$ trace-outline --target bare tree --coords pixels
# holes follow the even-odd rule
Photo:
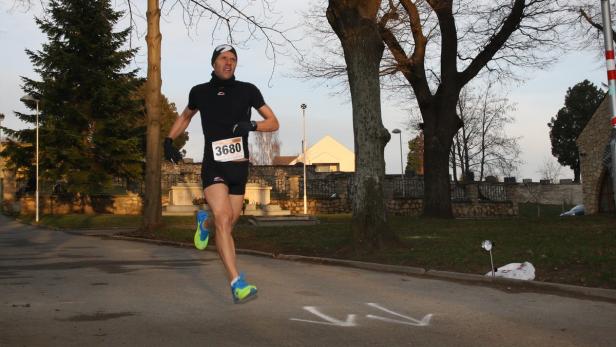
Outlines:
[[[475,95],[471,95],[470,88],[465,88],[461,92],[457,107],[457,111],[462,123],[462,125],[456,134],[453,140],[452,151],[452,170],[455,176],[457,170],[456,165],[459,166],[461,179],[465,181],[474,179],[473,169],[475,169],[478,143],[480,131],[479,118],[480,111],[476,101],[478,101]]]
[[[280,155],[281,143],[279,139],[278,132],[256,132],[251,135],[249,143],[250,160],[253,165],[272,165],[274,158]]]
[[[453,138],[462,124],[456,110],[459,95],[463,87],[482,73],[494,75],[497,80],[516,77],[515,70],[521,68],[542,68],[555,60],[558,49],[562,43],[559,29],[570,22],[570,14],[565,7],[567,1],[531,0],[460,0],[456,1],[448,0],[390,0],[382,3],[376,14],[380,36],[388,48],[379,67],[379,72],[391,86],[406,86],[396,90],[399,95],[408,91],[412,92],[410,99],[416,101],[423,117],[425,141],[425,183],[427,187],[424,200],[424,215],[439,217],[452,217],[448,168]],[[327,77],[326,71],[312,70],[315,77]],[[366,28],[372,25],[372,21],[364,21]],[[373,64],[370,59],[364,64]],[[346,50],[343,58],[348,59]],[[339,54],[333,58],[339,59]]]
[[[356,167],[354,178],[352,207],[353,213],[352,222],[353,238],[356,249],[380,248],[385,242],[396,240],[395,234],[388,226],[383,192],[385,174],[384,147],[390,139],[390,134],[383,126],[381,117],[379,69],[384,47],[379,31],[377,16],[381,4],[380,0],[361,1],[355,0],[329,0],[326,16],[329,23],[339,39],[343,50],[352,104]]]
[[[158,0],[147,0],[147,7],[147,55],[148,59],[145,101],[146,107],[147,130],[146,135],[146,164],[144,206],[142,229],[147,232],[151,232],[162,224],[161,181],[161,145],[160,141],[161,99],[162,95],[161,90],[162,81],[161,76],[161,43],[160,20],[161,12],[159,7]]]
[[[548,180],[551,182],[555,182],[560,175],[560,171],[563,167],[554,159],[556,158],[549,156],[551,157],[545,157],[542,165],[538,168],[537,172],[539,173],[542,180]],[[523,185],[526,190],[532,201],[536,205],[537,211],[537,217],[541,217],[541,202],[543,198],[546,193],[545,185],[535,182],[534,183],[529,181],[530,182],[524,182]]]
[[[448,160],[453,138],[462,123],[455,110],[461,90],[483,70],[505,77],[513,76],[512,67],[535,67],[550,61],[539,54],[540,49],[554,47],[558,42],[558,26],[563,23],[559,16],[559,1],[525,1],[521,0],[477,1],[456,1],[448,1],[430,0],[415,3],[402,0],[395,4],[391,1],[382,18],[402,13],[398,17],[408,20],[412,45],[403,39],[403,35],[397,34],[395,26],[382,19],[380,27],[383,39],[398,64],[398,71],[405,77],[412,88],[424,121],[425,147],[425,183],[427,187],[424,203],[424,215],[451,217],[451,201],[449,197]],[[438,31],[440,42],[436,48],[441,50],[437,65],[432,69],[427,68],[427,51],[431,48],[429,38],[433,31]],[[428,77],[432,74],[437,75],[431,84]]]
[[[545,192],[543,188],[545,186],[544,185],[536,183],[530,182],[525,182],[524,186],[532,200],[535,204],[537,209],[537,217],[541,217],[541,203],[540,205],[541,199],[542,199]]]
[[[459,166],[462,177],[469,177],[471,172],[479,172],[478,180],[482,180],[488,175],[499,175],[507,176],[516,170],[521,161],[519,157],[520,151],[517,137],[508,136],[505,131],[505,126],[513,122],[513,118],[508,114],[515,109],[509,102],[507,98],[499,97],[495,94],[492,84],[488,83],[488,86],[477,88],[482,92],[477,92],[468,86],[462,90],[458,103],[458,114],[463,124],[455,136],[452,151],[458,157],[452,159],[452,163]],[[456,167],[452,167],[453,173],[457,172]]]
[[[579,43],[580,48],[591,48],[599,52],[603,53],[604,49],[602,13],[601,10],[601,1],[587,0],[574,0],[568,6],[568,10],[571,14],[571,37]],[[616,8],[612,5],[611,12],[612,19],[616,17]],[[616,40],[616,33],[613,29],[613,39]]]
[[[554,183],[560,175],[562,167],[552,156],[546,156],[543,161],[542,165],[538,168],[537,173],[539,173],[542,180],[548,180],[553,183]],[[544,184],[529,182],[525,182],[524,186],[533,203],[535,203],[537,210],[537,217],[541,217],[541,202],[547,191]]]
[[[545,157],[543,162],[541,166],[539,167],[537,171],[540,175],[542,180],[548,180],[552,183],[556,183],[557,180],[560,176],[561,171],[563,167],[556,161],[554,157],[550,156],[551,157]]]

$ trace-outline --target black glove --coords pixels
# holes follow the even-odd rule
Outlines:
[[[248,135],[249,131],[254,131],[257,129],[257,125],[256,121],[243,121],[235,124],[232,131],[235,136],[243,136]]]
[[[167,137],[164,140],[164,155],[166,160],[170,161],[175,164],[176,163],[180,162],[182,160],[182,156],[178,150],[173,146],[173,141],[171,138]]]

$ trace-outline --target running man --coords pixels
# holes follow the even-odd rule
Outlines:
[[[259,89],[252,84],[236,80],[234,75],[237,64],[237,52],[231,45],[224,44],[216,47],[211,58],[213,70],[210,81],[193,87],[190,91],[188,104],[171,128],[168,136],[164,141],[165,158],[173,162],[181,161],[181,156],[171,141],[185,131],[194,115],[199,111],[205,140],[205,145],[201,173],[205,199],[214,217],[216,232],[216,246],[229,278],[234,303],[239,303],[255,297],[258,289],[253,285],[247,283],[243,274],[238,272],[232,230],[241,213],[248,173],[248,134],[252,131],[272,132],[279,128],[278,120],[271,109],[265,102]],[[195,246],[201,250],[206,248],[209,237],[206,211],[197,211],[197,229],[195,235]],[[251,108],[256,109],[264,120],[258,121],[251,120]]]

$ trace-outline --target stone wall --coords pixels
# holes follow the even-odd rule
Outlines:
[[[42,214],[55,214],[59,215],[66,214],[106,214],[129,215],[138,215],[142,214],[143,203],[141,197],[135,194],[112,196],[95,196],[80,198],[69,199],[56,196],[39,196],[39,212]],[[25,214],[35,214],[35,197],[31,196],[25,196],[20,199],[20,213]]]
[[[321,199],[307,199],[307,211],[309,215],[321,214],[352,213],[351,201],[344,197],[343,198]],[[396,215],[417,215],[421,212],[422,206],[421,200],[417,199],[391,199],[386,202],[386,207],[389,214]],[[291,211],[292,214],[303,214],[303,198],[295,199],[273,199],[270,203],[279,205],[284,209]]]
[[[350,201],[345,198],[335,198],[333,199],[307,199],[307,211],[308,215],[321,214],[349,213],[351,209]],[[296,199],[271,199],[271,204],[279,205],[284,210],[289,210],[293,214],[303,214],[303,198],[298,198]]]
[[[172,186],[178,183],[201,183],[200,177],[201,173],[201,163],[184,163],[177,165],[164,161],[161,167],[161,187],[164,193]],[[265,165],[263,166],[249,166],[249,181],[260,181],[264,177],[280,177],[284,178],[292,176],[303,176],[303,166],[281,166]],[[323,174],[316,173],[313,165],[306,166],[307,174],[308,179],[317,177]]]
[[[141,215],[143,206],[140,195],[131,194],[119,196],[95,196],[87,198],[70,200],[62,199],[56,196],[40,196],[40,214],[96,214]],[[517,205],[510,202],[452,202],[454,217],[462,218],[500,217],[517,215]],[[351,202],[346,198],[335,198],[333,199],[308,199],[308,214],[319,214],[352,213]],[[386,202],[388,214],[395,215],[417,216],[421,214],[424,202],[420,199],[391,199]],[[280,205],[283,209],[290,210],[292,214],[303,214],[303,199],[284,199],[280,200],[272,199],[270,203]],[[35,214],[35,199],[31,196],[25,196],[20,201],[21,214]]]
[[[387,212],[392,215],[405,216],[416,216],[420,215],[423,209],[423,199],[405,199],[399,198],[397,199],[390,199],[386,201]]]
[[[453,217],[460,218],[512,217],[518,215],[518,205],[511,202],[452,202]],[[343,198],[338,198],[334,199],[307,199],[307,211],[309,215],[320,214],[347,213],[352,213],[350,200]],[[386,202],[387,212],[392,215],[415,216],[421,215],[423,208],[423,199],[391,199]],[[278,204],[284,209],[290,210],[292,214],[303,214],[303,199],[282,199],[280,200],[272,200],[272,204]]]
[[[551,204],[576,204],[581,203],[581,184],[543,184],[537,183],[497,184],[497,188],[506,190],[506,194],[501,194],[501,198],[494,200],[485,199],[480,192],[479,183],[460,185],[461,194],[452,202],[454,217],[475,217],[508,216],[517,215],[517,204],[523,202],[534,202],[538,199],[538,203]],[[41,213],[65,214],[70,213],[88,213],[141,214],[143,204],[139,195],[133,194],[124,196],[95,196],[84,200],[68,201],[55,197],[41,196]],[[351,202],[347,192],[347,180],[345,175],[334,175],[333,185],[328,193],[322,196],[309,196],[308,203],[308,214],[351,213]],[[412,216],[421,215],[423,203],[422,198],[412,197],[400,197],[390,191],[386,196],[386,205],[388,212],[392,215],[407,215]],[[303,203],[302,194],[299,188],[298,176],[289,177],[288,194],[280,196],[272,194],[270,203],[279,205],[284,209],[289,210],[294,214],[303,214]],[[34,198],[30,196],[21,199],[21,213],[34,213]],[[169,203],[169,196],[165,193],[162,197],[163,206]],[[188,167],[195,168],[196,164]]]
[[[609,98],[607,96],[597,109],[587,124],[578,138],[577,143],[580,155],[580,164],[582,180],[583,199],[585,207],[585,214],[595,214],[599,212],[599,204],[602,184],[604,179],[611,179],[611,176],[604,166],[602,161],[605,148],[609,142],[611,129],[610,124]]]
[[[296,198],[298,193],[303,192],[303,166],[273,165],[266,165],[262,166],[249,166],[249,172],[248,181],[272,187],[271,195],[275,198]],[[349,186],[355,174],[347,172],[316,172],[314,165],[306,165],[307,189],[310,197],[327,198],[334,194],[341,196],[347,195]],[[173,185],[181,183],[201,183],[200,177],[201,173],[201,163],[186,163],[175,165],[166,162],[162,164],[161,179],[161,189],[164,196]],[[390,198],[397,197],[402,197],[404,183],[400,175],[386,175],[384,187],[385,196]],[[415,191],[416,179],[407,178],[405,181],[407,186],[405,196],[414,197],[411,191]],[[423,190],[423,182],[420,178],[419,183]]]
[[[40,214],[96,214],[141,215],[143,206],[141,196],[134,194],[118,196],[96,196],[70,200],[60,198],[56,196],[40,196]],[[507,217],[518,215],[517,204],[510,202],[469,202],[452,202],[453,216],[460,218]],[[308,199],[308,214],[352,213],[351,201],[345,197],[329,199]],[[423,205],[423,199],[398,198],[387,200],[386,205],[388,213],[392,215],[418,216],[422,213]],[[270,203],[279,205],[293,214],[303,214],[303,198],[295,199],[272,199]],[[21,214],[35,214],[35,199],[31,196],[25,196],[20,201]]]
[[[16,195],[17,187],[15,177],[15,171],[7,169],[3,167],[0,171],[0,199],[2,203],[2,207],[4,211],[11,212],[15,212],[14,205],[16,201]]]
[[[452,207],[454,217],[459,218],[478,218],[501,217],[513,217],[518,215],[518,204],[509,201],[504,202],[477,202],[473,203],[453,202]]]
[[[508,198],[517,203],[526,203],[526,202],[557,205],[565,204],[572,205],[582,204],[583,200],[582,185],[573,183],[569,184],[544,184],[536,182],[530,182],[532,183],[505,184]]]
[[[163,161],[161,165],[161,185],[162,195],[166,195],[169,189],[174,185],[181,183],[201,183],[200,177],[201,175],[201,163],[186,163],[178,165],[171,164],[167,161]]]
[[[517,215],[517,203],[537,201],[544,204],[578,204],[582,202],[582,186],[578,184],[506,183],[495,183],[487,187],[502,193],[495,198],[483,190],[485,183],[474,182],[456,186],[454,190],[453,212],[456,217],[484,217]],[[308,166],[308,214],[351,213],[351,203],[348,190],[351,183],[352,173],[316,173]],[[272,189],[271,203],[279,205],[295,214],[303,214],[303,202],[302,195],[303,183],[301,178],[303,167],[257,166],[250,169],[251,182],[259,182],[277,188],[285,188],[277,193]],[[41,196],[41,205],[42,213],[94,213],[141,214],[143,204],[139,195],[132,194],[124,196],[98,196],[76,201],[66,201],[56,197]],[[389,213],[393,215],[420,215],[422,210],[423,182],[420,178],[406,179],[405,188],[398,183],[403,182],[399,175],[388,175],[385,190],[386,205]],[[164,163],[162,186],[183,182],[199,182],[200,164],[173,165]],[[21,213],[34,213],[34,197],[21,198]],[[167,206],[169,198],[163,187],[162,203]],[[273,182],[265,182],[262,177],[266,177]]]
[[[10,203],[14,202],[16,199],[15,195],[17,191],[17,171],[7,168],[5,159],[2,157],[0,157],[0,198],[3,202]]]

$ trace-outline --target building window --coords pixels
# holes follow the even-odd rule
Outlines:
[[[337,163],[321,163],[317,164],[313,164],[315,167],[315,172],[335,172],[339,171],[339,164]]]

